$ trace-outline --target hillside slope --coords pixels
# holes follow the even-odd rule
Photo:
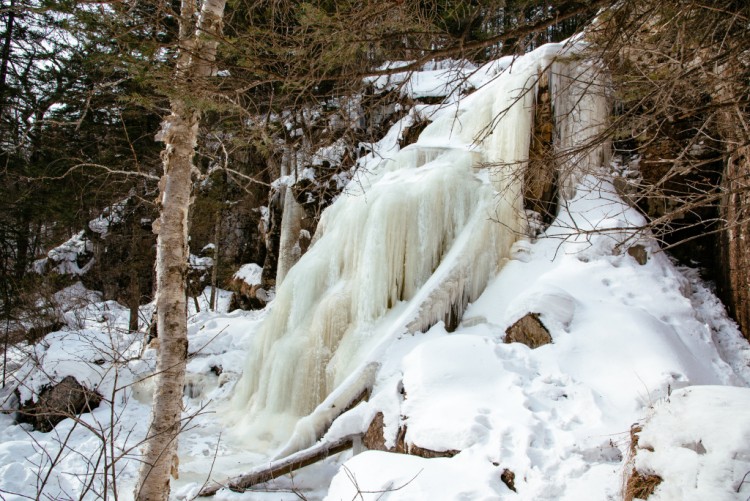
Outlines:
[[[595,147],[565,157],[559,212],[546,229],[527,222],[517,183],[522,175],[503,176],[502,167],[526,164],[539,73],[549,68],[563,45],[549,45],[515,61],[502,60],[477,69],[470,83],[480,89],[466,97],[453,93],[447,106],[418,109],[433,120],[416,144],[398,153],[404,123],[398,123],[362,162],[367,175],[332,205],[310,250],[292,270],[274,301],[262,312],[227,311],[228,294],[221,294],[219,312],[191,309],[184,431],[180,438],[180,476],[173,489],[178,499],[192,498],[209,478],[217,481],[323,439],[363,434],[363,445],[243,494],[221,490],[214,499],[559,499],[580,500],[621,499],[632,469],[663,479],[652,495],[664,500],[678,492],[682,499],[745,499],[750,485],[741,481],[750,467],[749,423],[750,347],[696,271],[677,267],[643,228],[644,217],[618,197],[611,176],[623,167]],[[49,434],[16,423],[11,414],[0,415],[0,491],[7,500],[43,496],[52,499],[94,499],[113,495],[128,500],[138,465],[138,447],[146,432],[156,346],[127,331],[127,310],[115,302],[93,300],[84,308],[75,305],[71,296],[91,293],[76,286],[62,299],[70,327],[47,336],[41,344],[11,353],[21,402],[36,399],[47,384],[72,375],[105,397],[94,411],[61,421]],[[579,151],[601,130],[601,94],[585,95],[591,85],[558,85],[557,121],[561,152]],[[337,417],[340,405],[363,380],[370,398]],[[716,416],[705,407],[726,409],[721,422],[737,440],[723,440],[712,432]],[[270,379],[260,410],[252,408],[256,391],[244,378]],[[550,343],[519,342],[532,324],[548,334]],[[291,337],[274,353],[278,325],[295,322]],[[298,367],[318,363],[312,373],[330,384],[294,376]],[[510,196],[510,208],[499,221],[493,218],[500,195]],[[316,331],[348,335],[321,348]],[[580,73],[564,73],[575,82],[596,64],[579,63]],[[672,462],[659,456],[663,450],[678,450],[681,460]],[[672,405],[686,427],[669,424]],[[492,234],[508,231],[513,237],[502,245]],[[634,446],[635,423],[642,423],[642,440]],[[478,131],[491,130],[478,142]]]

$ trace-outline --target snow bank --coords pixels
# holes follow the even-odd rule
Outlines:
[[[121,223],[124,217],[124,213],[130,201],[130,197],[128,197],[105,208],[97,218],[90,220],[88,226],[93,232],[97,233],[104,239],[108,234],[111,226]]]
[[[483,499],[570,500],[620,498],[629,445],[629,428],[664,399],[701,384],[741,384],[750,371],[736,364],[739,375],[720,357],[711,335],[718,327],[727,335],[726,314],[712,307],[713,320],[705,324],[706,311],[696,311],[693,288],[650,238],[642,237],[636,242],[648,248],[648,261],[642,266],[618,243],[635,243],[634,225],[640,216],[613,195],[610,185],[593,176],[583,178],[567,208],[538,241],[524,241],[482,295],[468,307],[461,326],[451,334],[439,323],[424,335],[402,336],[387,346],[371,399],[339,418],[328,433],[330,439],[366,430],[376,412],[384,413],[386,447],[393,447],[400,431],[405,443],[436,451],[459,450],[453,458],[426,459],[376,451],[365,452],[346,461],[332,482],[327,500],[351,499],[359,489],[365,499]],[[539,312],[554,342],[534,350],[520,344],[504,344],[505,330],[527,311]],[[717,392],[710,406],[727,416],[722,422],[707,414],[696,413],[695,425],[713,429],[715,421],[744,430],[741,423],[750,408],[744,400],[732,408],[730,393]],[[506,469],[515,473],[514,493],[499,478]],[[727,460],[712,455],[710,467],[724,472]],[[671,437],[680,424],[660,426],[656,433]],[[744,466],[743,459],[733,466],[732,481]],[[659,499],[693,499],[671,493]],[[747,349],[735,327],[732,338]],[[606,231],[581,233],[587,227]],[[737,436],[732,439],[738,445],[747,441]],[[671,452],[664,451],[663,461],[669,462]],[[695,291],[705,302],[706,290]],[[677,484],[691,473],[684,471]]]
[[[262,267],[254,263],[244,264],[233,276],[233,279],[239,280],[250,286],[259,285],[262,283]]]
[[[660,476],[662,480],[648,499],[653,501],[683,499],[708,500],[715,501],[745,499],[750,495],[750,399],[750,389],[718,386],[694,386],[674,392],[664,400],[660,401],[639,432],[634,467],[641,473]]]
[[[365,79],[370,82],[377,91],[399,90],[402,95],[409,96],[413,98],[436,97],[444,98],[472,88],[470,77],[476,71],[476,67],[468,61],[462,60],[445,60],[438,62],[428,62],[418,71],[395,72],[391,74]],[[408,64],[408,62],[392,62],[385,65],[380,69],[393,69]]]

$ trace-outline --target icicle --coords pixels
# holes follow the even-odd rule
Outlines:
[[[280,285],[291,267],[299,260],[301,253],[299,242],[302,229],[302,222],[304,215],[304,208],[295,200],[292,186],[286,186],[284,189],[284,197],[280,235],[279,252],[277,268],[276,287]]]
[[[552,68],[551,89],[554,101],[554,117],[556,125],[556,134],[555,149],[559,164],[561,194],[565,198],[572,198],[575,193],[575,186],[582,176],[609,164],[611,145],[607,135],[607,124],[610,106],[606,91],[609,87],[600,63],[588,60],[560,61],[554,63]]]

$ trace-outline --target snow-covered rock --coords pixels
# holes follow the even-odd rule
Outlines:
[[[712,500],[716,501],[746,499],[750,494],[750,388],[719,386],[691,386],[673,392],[654,406],[653,413],[646,418],[640,431],[636,433],[637,440],[634,452],[633,470],[627,487],[633,491],[638,485],[636,474],[641,478],[656,477],[653,493],[648,497],[649,501],[686,500]]]

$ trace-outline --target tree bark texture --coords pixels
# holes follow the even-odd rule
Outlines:
[[[721,182],[722,197],[720,207],[720,216],[725,227],[719,239],[721,271],[721,282],[720,290],[722,297],[744,336],[750,340],[750,254],[747,249],[750,239],[750,145],[750,128],[747,122],[747,108],[738,105],[722,107],[718,115],[718,128],[726,149],[726,157]],[[717,72],[718,80],[712,96],[717,103],[739,103],[745,98],[746,88],[741,83],[743,77],[736,75],[742,65],[737,61],[721,66]]]
[[[726,164],[722,184],[724,195],[721,206],[721,215],[727,226],[721,236],[721,257],[723,274],[724,298],[743,335],[750,340],[750,254],[748,250],[748,241],[750,241],[750,147],[743,145],[730,154]]]
[[[139,236],[139,229],[136,217],[133,217],[130,223],[130,256],[131,262],[129,268],[128,300],[129,314],[129,331],[136,332],[139,326],[140,288],[138,269],[135,262],[132,262],[138,254],[138,246],[140,242]]]
[[[156,274],[157,278],[157,325],[160,339],[150,427],[143,449],[143,460],[135,493],[136,499],[144,501],[168,500],[170,475],[177,477],[178,468],[177,441],[181,425],[182,400],[187,353],[186,278],[188,259],[188,216],[191,197],[193,164],[200,117],[200,110],[178,97],[171,99],[171,115],[164,120],[158,139],[166,143],[162,155],[164,173],[160,183],[161,215],[154,225],[157,236]],[[212,75],[218,36],[221,32],[225,0],[204,0],[197,27],[193,23],[195,4],[189,0],[183,0],[180,23],[180,48],[175,75],[177,81],[194,83],[196,93],[201,79]]]

